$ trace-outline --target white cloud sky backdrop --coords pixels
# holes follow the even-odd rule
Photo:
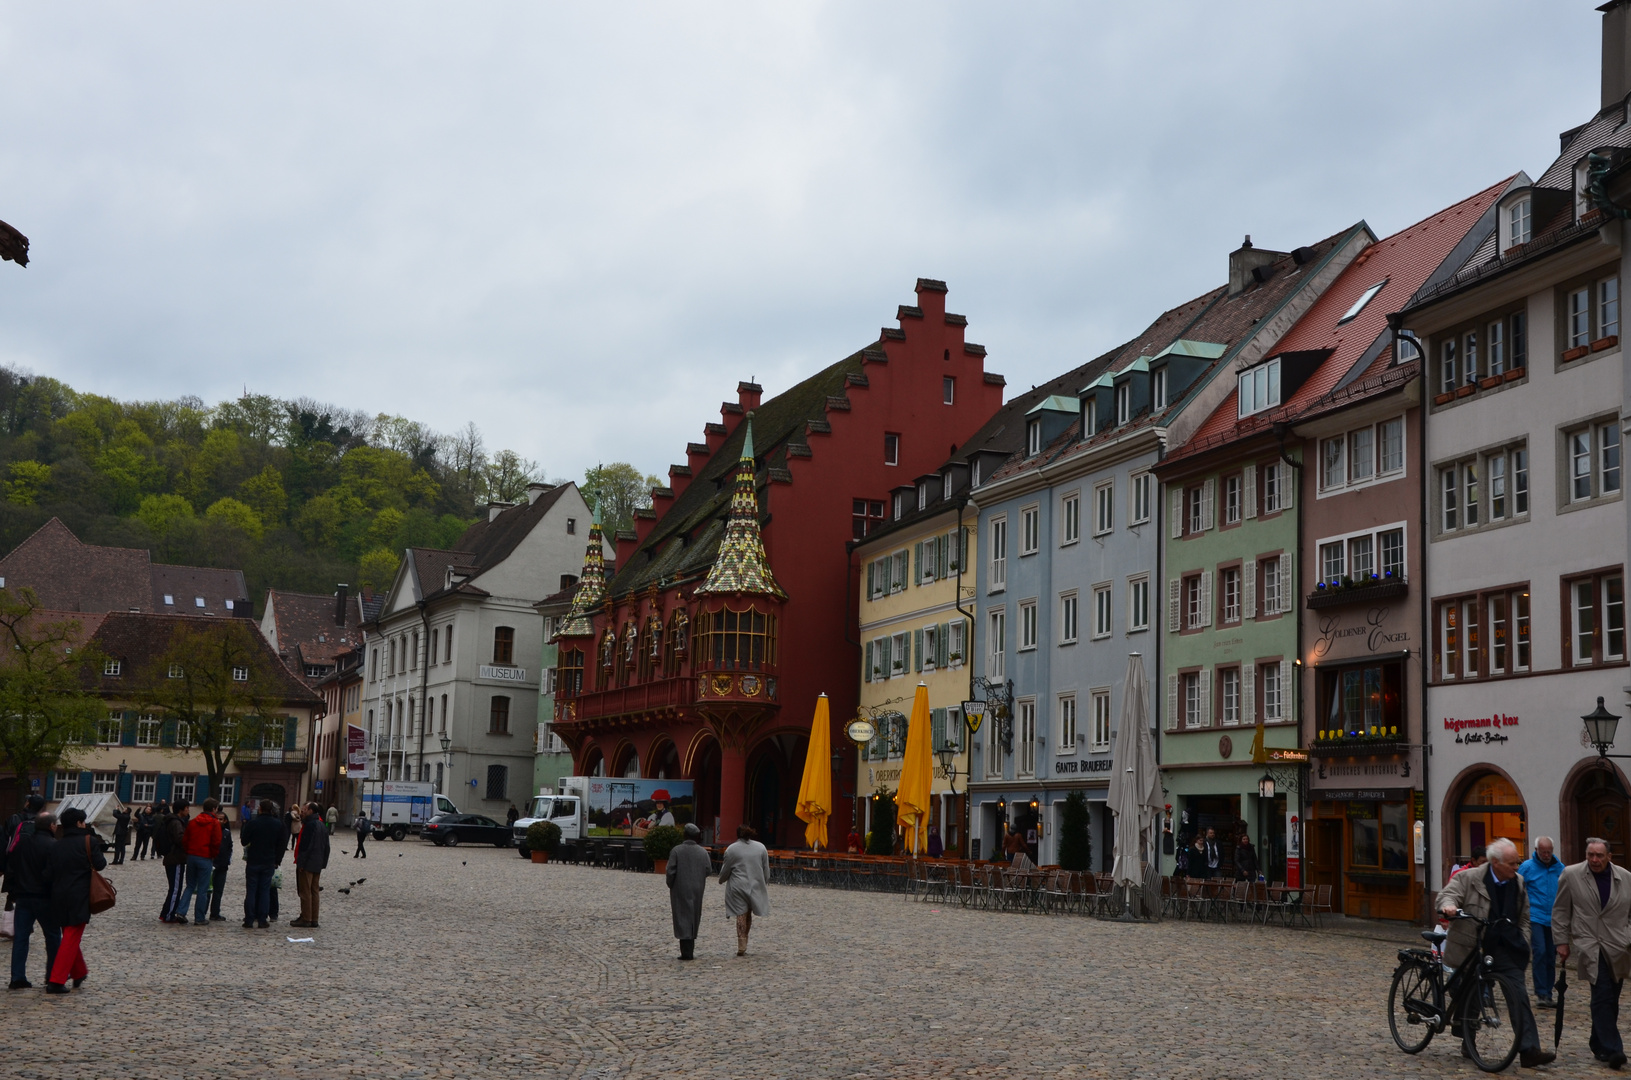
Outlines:
[[[920,276],[943,278],[992,369],[1023,389],[1130,337],[1162,310],[1220,283],[1241,236],[1284,251],[1363,219],[1384,236],[1521,168],[1536,176],[1556,154],[1557,135],[1597,109],[1600,19],[1593,0],[1559,2],[1179,3],[526,4],[8,4],[0,7],[0,216],[32,238],[32,265],[0,264],[0,360],[112,397],[226,399],[250,390],[408,416],[448,432],[474,419],[493,449],[508,446],[573,479],[597,461],[626,460],[661,476],[749,375],[772,394],[874,339]]]

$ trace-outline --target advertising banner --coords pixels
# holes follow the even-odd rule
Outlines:
[[[660,825],[683,825],[694,820],[695,801],[692,781],[638,778],[589,777],[586,799],[586,826],[588,836],[642,838],[653,827]]]
[[[347,779],[361,780],[369,778],[369,759],[367,747],[367,734],[364,728],[354,725],[346,724],[346,763]]]
[[[1288,888],[1300,888],[1302,884],[1300,869],[1301,855],[1300,832],[1300,817],[1295,812],[1287,815],[1286,855],[1286,884]]]

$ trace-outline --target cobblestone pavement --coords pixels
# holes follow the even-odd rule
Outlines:
[[[205,929],[157,923],[163,873],[154,861],[112,868],[120,905],[91,924],[85,939],[91,978],[70,997],[47,997],[38,989],[5,994],[1,1059],[10,1077],[734,1077],[1365,1077],[1475,1075],[1443,1036],[1417,1058],[1400,1054],[1386,1033],[1385,996],[1402,930],[1348,926],[1343,934],[1177,923],[1126,926],[1074,917],[1027,916],[906,902],[895,896],[773,886],[771,916],[756,924],[748,957],[737,959],[719,888],[712,885],[696,963],[679,963],[660,877],[555,864],[540,867],[493,848],[438,849],[419,841],[371,843],[367,861],[354,861],[344,833],[327,874],[320,929],[293,932],[285,921],[299,912],[292,887],[283,889],[283,921],[267,932],[241,929],[242,865],[233,865],[225,909],[236,917]],[[1577,1000],[1553,1075],[1600,1075],[1586,1048],[1585,1002]],[[37,951],[29,976],[43,986]]]

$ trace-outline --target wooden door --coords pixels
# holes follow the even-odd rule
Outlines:
[[[1330,885],[1333,910],[1340,912],[1344,909],[1341,882],[1343,820],[1315,819],[1308,823],[1310,827],[1307,832],[1308,858],[1306,885],[1313,886]]]
[[[1584,795],[1578,805],[1579,834],[1576,849],[1584,855],[1586,839],[1591,836],[1608,840],[1614,863],[1627,866],[1627,799],[1617,791],[1599,788]]]

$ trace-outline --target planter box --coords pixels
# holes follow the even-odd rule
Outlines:
[[[1603,338],[1598,339],[1590,343],[1589,348],[1591,352],[1599,352],[1617,346],[1618,342],[1618,335],[1610,335]]]
[[[1411,749],[1408,740],[1400,737],[1314,741],[1309,744],[1310,756],[1327,758],[1340,757],[1382,757],[1406,754]]]
[[[1434,396],[1433,401],[1435,405],[1444,405],[1453,400],[1455,396],[1453,392],[1445,392]]]
[[[531,861],[536,864],[546,864],[549,860],[549,853],[542,851],[530,851],[530,857]]]
[[[653,860],[652,864],[654,873],[661,875],[666,873],[666,868],[667,858],[660,860]]]
[[[1490,389],[1499,385],[1503,382],[1503,378],[1500,374],[1480,379],[1478,385],[1480,389]]]
[[[1348,588],[1318,590],[1306,596],[1306,608],[1312,610],[1359,603],[1373,602],[1405,596],[1408,592],[1408,581],[1398,580]]]
[[[1591,350],[1589,345],[1578,346],[1564,351],[1561,356],[1562,362],[1569,362],[1588,355]]]
[[[1518,367],[1507,370],[1503,375],[1503,379],[1508,382],[1516,381],[1526,376],[1527,372],[1525,367]]]
[[[1455,392],[1455,397],[1461,398],[1470,396],[1476,392],[1477,388],[1473,383],[1459,387]]]

